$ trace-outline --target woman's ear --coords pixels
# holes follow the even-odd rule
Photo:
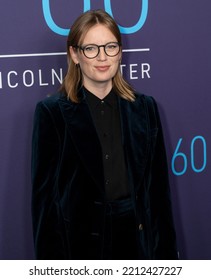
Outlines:
[[[69,52],[71,57],[73,61],[76,65],[79,64],[78,55],[77,49],[71,46],[69,48]]]

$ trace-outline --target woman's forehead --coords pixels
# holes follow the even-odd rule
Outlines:
[[[89,43],[98,44],[103,44],[109,42],[116,41],[116,38],[110,29],[104,25],[100,24],[97,24],[90,28],[83,37],[82,43],[85,44],[91,44]]]

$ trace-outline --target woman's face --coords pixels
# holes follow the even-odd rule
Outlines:
[[[90,59],[85,56],[81,50],[77,50],[77,51],[70,47],[70,53],[73,60],[75,64],[79,64],[82,73],[83,79],[83,85],[89,90],[100,86],[104,86],[108,88],[112,86],[112,79],[115,75],[119,67],[121,56],[122,55],[121,51],[115,56],[111,57],[106,55],[102,46],[98,55],[94,58]],[[117,40],[109,29],[103,25],[97,24],[90,29],[87,33],[81,46],[85,46],[91,44],[100,45],[104,45],[111,42],[117,42]]]

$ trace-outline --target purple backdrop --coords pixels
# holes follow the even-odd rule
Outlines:
[[[192,0],[163,0],[159,1],[137,0],[94,0],[74,1],[66,0],[20,1],[2,0],[0,11],[0,32],[1,36],[0,51],[0,259],[34,259],[32,239],[30,203],[31,188],[30,177],[30,151],[33,113],[37,101],[56,91],[66,71],[66,58],[64,54],[66,41],[65,35],[75,18],[84,10],[102,8],[113,14],[120,26],[124,44],[124,58],[122,62],[122,71],[124,76],[141,92],[155,97],[158,103],[164,128],[168,156],[173,205],[180,255],[182,259],[211,259],[211,224],[210,220],[211,206],[210,200],[211,194],[210,183],[211,179],[210,164],[210,152],[211,135],[209,122],[211,99],[210,91],[211,85],[211,63],[210,59],[211,41],[211,19],[210,14],[211,4],[209,0],[200,1]]]

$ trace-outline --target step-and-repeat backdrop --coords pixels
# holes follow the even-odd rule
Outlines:
[[[123,39],[124,56],[121,67],[123,75],[139,92],[154,96],[158,103],[164,128],[168,157],[174,214],[180,254],[181,259],[211,259],[211,168],[210,159],[211,133],[210,129],[211,109],[211,2],[207,0],[202,1],[192,0],[181,1],[169,0],[156,1],[140,0],[82,0],[78,1],[64,0],[21,1],[1,0],[0,7],[0,192],[0,259],[34,259],[31,223],[31,192],[30,167],[32,122],[36,103],[50,94],[56,92],[66,72],[66,37],[73,22],[79,14],[87,10],[101,8],[113,16],[118,23]]]

